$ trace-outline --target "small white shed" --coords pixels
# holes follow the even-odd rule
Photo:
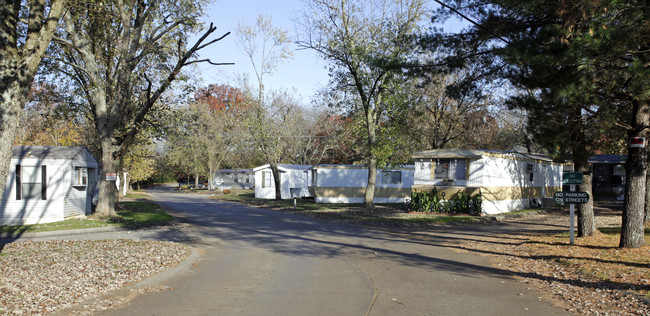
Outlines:
[[[281,199],[289,199],[293,197],[311,197],[308,187],[311,182],[310,165],[278,164],[278,170],[280,174],[281,194]],[[263,199],[275,199],[275,184],[270,165],[267,164],[253,169],[255,176],[255,197]]]
[[[368,171],[366,166],[356,165],[332,165],[322,164],[312,168],[312,182],[310,186],[311,191],[316,203],[363,203],[368,180]],[[412,165],[401,167],[379,169],[377,173],[374,202],[377,203],[404,203],[411,197],[411,187],[414,182],[414,169]]]
[[[415,175],[413,191],[430,191],[434,188],[441,193],[445,193],[447,200],[462,191],[471,196],[480,194],[482,198],[482,211],[486,214],[495,214],[513,211],[541,205],[545,199],[551,199],[554,193],[562,190],[562,172],[563,166],[542,155],[496,150],[437,149],[418,152],[414,153],[415,165]]]
[[[97,177],[98,163],[85,147],[43,146],[14,146],[10,168],[4,193],[0,202],[0,225],[25,225],[60,221],[70,217],[88,215],[91,211],[91,200]]]

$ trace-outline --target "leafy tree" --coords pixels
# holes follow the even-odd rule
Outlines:
[[[289,158],[292,163],[307,165],[316,165],[329,160],[334,154],[334,152],[343,147],[342,138],[338,137],[342,131],[343,127],[343,121],[340,115],[332,115],[324,111],[314,111],[310,112],[303,109],[294,112],[294,123],[290,125],[295,136],[293,139],[288,139],[288,146]]]
[[[276,199],[281,199],[280,176],[278,166],[283,151],[280,137],[282,132],[281,126],[285,126],[287,115],[294,106],[286,93],[277,92],[270,102],[266,99],[264,85],[264,78],[275,70],[280,63],[287,59],[292,58],[292,54],[288,47],[289,39],[286,31],[280,28],[274,27],[271,18],[260,15],[254,26],[240,24],[236,31],[238,45],[241,50],[250,60],[255,72],[257,86],[255,92],[248,88],[250,98],[253,102],[252,113],[247,121],[253,142],[262,153],[266,162],[270,165],[275,183]]]
[[[467,60],[480,61],[485,69],[485,78],[506,78],[515,86],[527,91],[526,95],[513,97],[511,104],[526,109],[529,115],[528,126],[538,141],[546,142],[550,150],[571,152],[577,170],[585,173],[585,183],[580,190],[590,191],[590,178],[586,160],[595,151],[593,139],[600,140],[602,131],[612,126],[623,127],[631,135],[644,135],[648,126],[643,115],[648,93],[647,40],[647,25],[648,4],[644,1],[531,1],[523,2],[507,0],[486,1],[456,1],[454,8],[445,3],[443,11],[454,14],[464,13],[477,19],[476,24],[455,36],[440,34],[431,38],[434,46],[441,43],[455,51],[451,58],[439,64],[450,66],[462,65]],[[626,192],[626,214],[639,214],[639,204],[631,205],[642,196],[638,190],[645,187],[636,179],[646,167],[640,163],[629,163],[629,171],[637,175],[630,178],[628,184],[636,188]],[[591,235],[595,229],[591,204],[579,206],[579,236]],[[628,235],[624,224],[621,246],[638,245],[638,224],[633,224],[637,242],[623,243]]]
[[[488,115],[488,104],[480,94],[473,91],[465,91],[453,93],[448,89],[464,79],[468,74],[463,71],[450,74],[433,74],[428,77],[423,87],[412,93],[418,98],[414,101],[415,107],[412,111],[416,114],[408,121],[414,126],[412,131],[419,135],[418,139],[426,141],[422,149],[438,149],[462,144],[462,147],[472,147],[468,142],[469,133],[476,132],[489,138],[486,128],[496,127],[495,119]],[[474,143],[479,142],[475,139]]]
[[[16,138],[14,142],[21,145],[45,145],[62,146],[85,145],[82,137],[84,121],[82,117],[78,117],[75,113],[68,111],[66,106],[67,100],[63,97],[61,92],[55,87],[46,83],[39,82],[35,82],[32,87],[29,101],[26,105]]]
[[[196,140],[204,156],[208,174],[209,189],[213,190],[212,176],[216,170],[220,169],[223,164],[231,164],[242,145],[248,142],[247,132],[244,125],[245,120],[249,113],[251,106],[246,101],[242,92],[238,89],[223,85],[210,85],[205,89],[199,89],[195,95],[196,103],[189,106],[195,118],[195,134],[198,136]]]
[[[140,184],[150,179],[154,174],[156,165],[155,154],[152,147],[152,144],[142,141],[130,147],[129,151],[123,159],[123,168],[128,174],[127,178],[131,180],[128,182],[137,184],[137,189],[140,190]],[[128,187],[129,183],[125,181],[124,185]]]
[[[396,89],[402,80],[401,72],[396,66],[403,62],[412,52],[409,37],[418,30],[418,23],[425,17],[425,1],[417,0],[382,1],[366,0],[337,1],[317,0],[309,0],[299,27],[304,31],[298,43],[301,47],[315,50],[325,59],[332,62],[330,74],[335,89],[353,91],[356,96],[354,104],[348,104],[352,111],[362,111],[366,140],[366,161],[368,168],[368,182],[364,197],[364,205],[370,208],[373,204],[378,161],[382,154],[381,149],[387,150],[391,146],[382,146],[378,138],[378,132],[381,128],[380,124],[388,109],[387,99],[392,89]]]
[[[44,54],[57,28],[60,19],[66,10],[67,0],[12,0],[0,2],[0,56],[0,194],[4,191],[12,153],[12,146],[25,105],[35,76],[43,59]]]
[[[182,74],[181,70],[190,65],[208,60],[199,60],[195,58],[198,51],[224,38],[227,34],[212,40],[207,40],[217,28],[211,25],[193,43],[188,45],[191,33],[199,31],[202,27],[199,18],[202,13],[204,3],[188,0],[111,0],[91,3],[79,3],[64,15],[64,26],[56,40],[57,46],[52,52],[52,59],[58,62],[60,71],[71,78],[79,98],[84,100],[85,110],[94,125],[97,135],[103,172],[117,172],[123,158],[142,130],[155,124],[172,102],[165,93],[172,84]],[[107,215],[114,214],[115,186],[102,177],[97,212]]]

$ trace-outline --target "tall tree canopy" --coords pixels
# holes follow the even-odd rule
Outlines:
[[[309,0],[301,22],[302,31],[298,43],[301,47],[312,49],[333,64],[330,70],[331,81],[334,89],[349,91],[356,95],[353,103],[348,105],[351,110],[362,112],[366,141],[366,161],[368,168],[368,183],[364,197],[364,205],[369,208],[373,203],[379,155],[389,147],[383,146],[378,137],[381,122],[388,110],[391,91],[395,91],[403,78],[398,66],[409,58],[412,52],[409,37],[417,31],[426,11],[425,1],[421,0],[351,0],[347,1]]]
[[[650,96],[650,2],[643,0],[610,0],[590,1],[568,0],[545,1],[483,0],[474,1],[459,0],[452,2],[445,2],[440,17],[459,14],[476,19],[476,23],[459,34],[440,34],[427,38],[426,43],[437,49],[441,43],[453,53],[444,65],[458,66],[469,60],[481,62],[487,78],[505,78],[528,93],[511,99],[511,104],[529,110],[529,125],[539,138],[550,144],[562,145],[571,151],[578,171],[588,172],[586,161],[593,149],[594,139],[600,140],[602,131],[615,126],[627,132],[629,138],[647,135],[649,126]],[[621,247],[637,247],[644,244],[642,218],[644,201],[646,165],[642,150],[630,149],[628,154],[626,195]],[[593,224],[593,212],[588,205],[580,213],[579,231],[588,236],[596,228]],[[562,143],[558,139],[569,140]]]
[[[180,75],[183,68],[192,64],[208,60],[195,59],[199,50],[220,40],[228,34],[212,40],[207,39],[217,30],[212,24],[199,36],[195,43],[189,45],[190,35],[203,29],[199,18],[203,12],[204,1],[180,0],[108,0],[91,2],[80,2],[64,15],[63,29],[56,39],[57,47],[52,52],[52,59],[58,62],[60,71],[69,76],[76,95],[84,101],[86,111],[96,130],[101,154],[100,160],[104,174],[119,171],[121,160],[134,142],[139,132],[157,122],[156,113],[172,102],[165,100],[165,92]],[[102,176],[100,184],[100,196],[97,211],[106,215],[114,213],[115,186]]]

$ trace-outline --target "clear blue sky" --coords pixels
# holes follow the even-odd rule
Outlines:
[[[271,17],[275,26],[288,30],[292,40],[295,36],[293,18],[298,15],[303,5],[300,0],[267,1],[259,0],[246,0],[232,1],[224,0],[213,3],[207,13],[206,22],[212,22],[217,28],[215,38],[228,31],[233,32],[223,40],[214,44],[200,52],[201,58],[209,58],[214,62],[234,62],[235,66],[211,66],[206,63],[200,65],[201,73],[204,85],[215,83],[232,83],[236,73],[248,73],[251,80],[255,80],[254,71],[249,60],[236,46],[234,31],[238,23],[253,25],[260,14]],[[311,50],[297,50],[295,45],[291,45],[295,59],[286,61],[278,66],[274,74],[265,78],[266,89],[278,89],[295,90],[301,97],[305,105],[310,103],[311,98],[318,88],[326,85],[328,80],[328,72],[325,68],[326,63]]]
[[[271,17],[275,26],[280,27],[288,31],[292,39],[296,37],[293,19],[299,17],[304,3],[300,0],[284,0],[280,1],[262,0],[217,0],[209,7],[205,21],[214,23],[217,28],[213,38],[228,32],[234,32],[223,40],[212,45],[200,51],[200,58],[209,58],[214,62],[234,62],[235,66],[212,66],[206,63],[200,64],[202,85],[217,83],[223,84],[228,83],[235,84],[234,79],[237,73],[248,73],[250,80],[255,80],[254,71],[250,62],[235,44],[234,30],[240,22],[246,25],[253,25],[260,14]],[[297,50],[297,46],[293,45],[294,59],[279,65],[274,74],[265,78],[265,85],[267,89],[278,89],[295,90],[302,100],[304,105],[308,105],[311,101],[313,95],[320,88],[327,85],[329,79],[326,67],[327,63],[311,50]],[[444,25],[458,30],[460,24],[457,20]],[[435,4],[431,6],[437,7],[439,5]]]

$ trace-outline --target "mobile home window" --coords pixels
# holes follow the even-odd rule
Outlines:
[[[47,200],[46,166],[26,166],[16,165],[16,200],[31,199],[36,199]]]
[[[464,159],[436,159],[435,164],[435,179],[444,179],[465,180],[465,168],[466,168]]]
[[[271,172],[269,171],[264,171],[262,174],[262,186],[263,188],[272,187],[272,183]]]
[[[402,182],[402,172],[400,171],[386,171],[384,172],[383,173],[384,179],[384,183],[387,184],[401,184]]]

